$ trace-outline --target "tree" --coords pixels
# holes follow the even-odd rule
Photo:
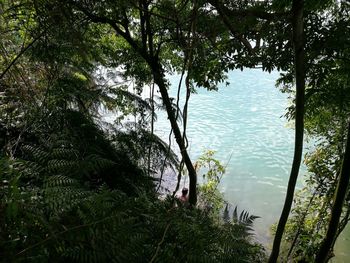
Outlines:
[[[294,0],[292,9],[293,23],[293,39],[294,49],[295,67],[296,89],[295,116],[295,144],[293,161],[291,173],[289,179],[286,197],[283,209],[277,228],[270,257],[268,262],[276,262],[279,254],[280,245],[285,226],[291,209],[293,200],[295,187],[298,175],[302,157],[303,145],[304,123],[304,109],[305,87],[305,65],[304,57],[303,22],[304,19],[303,14],[303,0]]]
[[[133,49],[133,53],[140,57],[146,64],[154,82],[158,87],[167,112],[168,117],[183,159],[189,173],[190,183],[189,201],[192,205],[196,205],[196,193],[197,175],[185,146],[185,142],[180,130],[167,90],[167,85],[164,76],[165,72],[163,64],[166,58],[162,58],[163,46],[169,39],[163,39],[164,35],[171,30],[177,29],[178,18],[168,19],[163,13],[164,8],[168,7],[175,8],[167,5],[171,3],[161,3],[159,6],[148,1],[130,1],[128,2],[120,1],[117,10],[114,2],[107,2],[100,5],[93,2],[72,2],[68,1],[64,4],[66,8],[71,8],[82,14],[90,21],[99,24],[111,26],[118,38],[120,37]],[[189,5],[185,4],[182,8],[188,9]],[[174,9],[176,15],[180,14],[178,10]],[[112,10],[111,14],[103,10]],[[63,3],[57,3],[60,7]],[[135,24],[136,19],[140,22]],[[168,27],[170,22],[171,28]]]
[[[332,211],[332,199],[339,177],[342,157],[344,153],[346,133],[345,134],[349,112],[348,79],[348,65],[347,61],[349,42],[347,25],[349,24],[349,7],[344,1],[338,4],[327,4],[321,8],[313,8],[307,11],[305,19],[306,49],[307,58],[306,65],[306,97],[305,126],[307,134],[317,139],[317,148],[312,152],[307,154],[306,163],[309,172],[306,186],[296,199],[291,219],[288,224],[284,247],[288,243],[288,251],[283,255],[294,260],[315,260],[315,256],[320,247],[323,235],[325,235],[330,214],[325,211]],[[348,208],[344,203],[342,218],[338,228],[336,236],[340,234],[348,221]],[[289,73],[280,78],[284,85],[283,91],[292,92],[292,77]],[[295,106],[289,108],[287,117],[293,119],[295,115]],[[325,17],[329,18],[325,24]]]
[[[127,91],[126,83],[121,83],[107,66],[118,64],[106,55],[123,51],[121,58],[125,60],[126,75],[133,76],[138,84],[153,80],[145,66],[126,43],[109,32],[109,27],[100,24],[84,27],[79,19],[72,24],[68,23],[69,17],[60,17],[61,13],[52,6],[45,6],[43,0],[34,10],[17,4],[11,8],[14,15],[7,23],[16,23],[22,7],[30,13],[41,12],[44,7],[51,8],[52,19],[57,23],[20,56],[5,72],[1,85],[0,132],[6,140],[1,142],[0,177],[0,238],[0,257],[5,261],[15,261],[38,262],[45,261],[104,262],[109,260],[137,262],[147,260],[151,262],[167,261],[196,262],[204,260],[231,261],[237,259],[250,262],[262,262],[264,257],[261,246],[252,243],[249,233],[254,217],[242,212],[240,221],[220,223],[219,219],[214,220],[204,210],[175,208],[176,199],[159,200],[151,179],[144,172],[150,168],[147,161],[148,145],[152,143],[152,160],[163,159],[162,152],[168,154],[167,145],[147,132],[150,105],[139,97]],[[115,111],[119,118],[129,114],[137,114],[139,122],[135,124],[119,123],[106,127],[99,117],[99,107]],[[11,39],[13,46],[3,42],[5,49],[14,48],[13,54],[1,58],[10,58],[18,52],[23,35],[19,34]],[[101,76],[98,69],[104,65],[108,74]],[[35,18],[42,23],[47,22],[42,14]],[[23,76],[31,85],[27,86],[21,82]],[[26,68],[17,75],[18,68]]]
[[[347,141],[341,169],[340,176],[338,181],[337,188],[335,194],[331,213],[331,217],[329,223],[327,232],[318,253],[316,257],[316,262],[324,263],[328,261],[329,257],[329,253],[331,249],[335,242],[338,227],[342,211],[343,206],[348,190],[350,179],[350,123],[349,121],[348,130]]]
[[[273,23],[281,22],[282,26],[290,22],[284,20],[283,16],[287,17],[291,16],[292,23],[294,54],[294,74],[296,81],[295,118],[295,147],[292,167],[289,179],[286,199],[277,229],[269,262],[276,262],[278,257],[280,244],[284,230],[292,204],[296,182],[298,177],[302,157],[304,126],[305,68],[305,63],[303,18],[303,1],[293,1],[291,12],[278,12],[270,13],[267,5],[256,3],[242,7],[239,3],[231,3],[234,8],[230,8],[219,1],[208,1],[215,7],[224,23],[230,31],[233,36],[244,46],[250,56],[250,66],[254,66],[255,64],[260,62],[264,69],[271,71],[274,68],[282,68],[286,66],[280,66],[285,62],[286,50],[281,51],[282,58],[270,64],[268,59],[269,49],[272,47],[274,53],[277,53],[274,43],[282,43],[289,37],[285,35],[279,35],[275,33],[272,38],[261,28],[264,26],[268,28],[274,29]],[[236,21],[236,17],[240,17],[244,21],[246,15],[253,21],[243,22],[240,23]],[[256,39],[256,44],[254,49],[249,41]],[[260,46],[260,40],[267,43],[262,49]],[[261,54],[262,58],[256,59]]]

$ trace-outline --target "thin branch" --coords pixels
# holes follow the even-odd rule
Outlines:
[[[161,186],[163,175],[165,170],[166,162],[168,158],[169,154],[170,156],[171,146],[171,139],[173,131],[171,128],[168,138],[168,142],[169,141],[167,153],[164,159],[159,180],[159,184],[157,188],[156,192],[158,192]]]
[[[33,46],[35,42],[39,40],[46,32],[48,28],[47,27],[44,31],[37,36],[23,49],[20,52],[11,62],[7,67],[1,74],[0,77],[0,81],[5,75],[11,68],[16,62],[29,48]]]
[[[230,9],[226,7],[224,7],[223,3],[220,2],[220,0],[209,0],[209,3],[215,7],[220,6],[222,7],[227,15],[233,17],[233,16],[238,17],[245,18],[250,17],[257,18],[269,21],[288,19],[289,19],[291,14],[288,10],[288,12],[278,12],[270,13],[263,11],[255,9]]]
[[[289,260],[295,246],[299,237],[301,232],[302,226],[304,226],[305,220],[308,214],[309,210],[319,188],[320,188],[320,184],[314,191],[303,214],[298,223],[298,228],[288,252],[287,256],[287,260]]]
[[[110,216],[94,222],[86,224],[76,226],[71,228],[65,229],[65,230],[52,235],[37,243],[22,250],[15,255],[18,256],[27,252],[27,251],[39,246],[51,240],[68,232],[77,230],[83,228],[98,224],[108,220],[116,217],[120,215],[116,215],[114,216]]]
[[[143,8],[145,9],[144,13],[144,17],[146,29],[146,32],[148,40],[148,48],[150,56],[153,57],[154,53],[153,42],[153,36],[151,22],[151,17],[149,9],[149,4],[145,2],[144,1]]]
[[[141,32],[142,44],[142,48],[145,50],[147,50],[147,37],[145,29],[145,20],[144,11],[142,7],[142,3],[141,0],[139,2],[139,10],[140,22]]]
[[[83,6],[78,4],[79,3],[73,3],[76,7],[88,17],[92,22],[97,23],[107,24],[111,26],[115,31],[115,32],[121,36],[128,42],[130,46],[136,50],[146,61],[151,61],[150,57],[147,52],[140,47],[131,36],[131,35],[128,29],[128,25],[119,21],[115,21],[104,16],[99,16],[92,13],[87,9]],[[118,25],[118,24],[124,27],[124,32]]]
[[[249,53],[253,54],[254,52],[253,48],[248,40],[242,36],[242,34],[238,32],[238,31],[233,24],[227,14],[227,8],[224,8],[222,4],[221,4],[217,1],[211,1],[212,5],[214,5],[216,9],[221,17],[224,23],[230,31],[234,37],[235,37],[248,49]]]
[[[188,58],[187,69],[187,75],[185,79],[186,91],[186,98],[183,110],[183,138],[185,147],[187,150],[188,144],[188,140],[186,134],[187,122],[188,104],[190,97],[191,93],[190,86],[190,82],[193,59],[193,50],[195,47],[197,43],[196,30],[197,24],[198,8],[198,2],[194,0],[194,6],[192,11],[191,20],[191,26],[187,38],[190,39],[189,47],[189,51],[185,53],[186,58]]]
[[[262,19],[268,21],[268,22],[276,20],[289,19],[290,17],[290,12],[272,13],[268,13],[263,11],[257,10],[242,9],[238,10],[230,9],[225,6],[218,0],[210,0],[209,3],[215,7],[223,21],[234,37],[236,37],[248,50],[251,55],[255,54],[260,47],[260,36],[257,37],[255,47],[253,48],[248,39],[247,39],[240,33],[232,22],[230,18],[233,17],[238,17],[244,19],[248,17],[252,17]]]
[[[155,253],[150,261],[150,263],[153,263],[155,260],[159,252],[160,248],[160,247],[164,242],[166,234],[170,226],[170,222],[169,222],[166,227],[163,234],[162,238],[159,243],[158,242],[157,248]]]
[[[151,136],[155,135],[154,134],[154,117],[155,113],[154,102],[154,84],[153,82],[151,86],[150,84],[150,90],[151,114]],[[148,176],[150,176],[151,167],[151,163],[152,145],[152,141],[151,141],[149,146],[148,159]]]
[[[149,14],[162,19],[176,23],[178,22],[177,20],[172,18],[169,16],[162,15],[158,13],[153,12],[146,9],[140,5],[141,6],[138,6],[132,2],[131,1],[131,5],[135,8],[139,10],[139,11],[148,12]]]

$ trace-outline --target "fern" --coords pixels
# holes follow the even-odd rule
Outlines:
[[[238,212],[237,207],[236,205],[232,214],[232,221],[236,224],[241,224],[245,225],[250,226],[252,225],[255,219],[260,218],[259,216],[251,215],[247,212],[248,211],[242,210],[238,217]],[[227,204],[225,209],[227,209],[228,205]]]
[[[21,143],[22,154],[17,156],[11,165],[4,165],[5,173],[0,173],[9,183],[0,185],[1,198],[0,209],[6,216],[0,219],[0,251],[3,260],[7,262],[17,261],[34,262],[108,262],[144,262],[152,259],[156,262],[239,262],[258,262],[263,260],[261,248],[250,241],[248,232],[252,222],[255,218],[244,212],[236,216],[237,222],[222,224],[214,220],[205,211],[195,208],[191,210],[180,207],[175,208],[172,198],[161,201],[156,198],[154,186],[144,171],[148,160],[148,147],[152,145],[151,155],[153,167],[157,169],[158,165],[168,153],[168,164],[176,167],[178,160],[173,152],[169,153],[167,145],[157,137],[150,134],[140,126],[136,130],[128,129],[111,131],[108,137],[90,118],[70,110],[62,112],[57,110],[48,120],[50,133],[36,125],[39,131],[34,141]],[[51,118],[62,119],[62,125],[55,122]],[[51,132],[58,127],[60,132]]]
[[[52,187],[67,186],[77,184],[76,180],[73,179],[67,176],[61,175],[54,175],[56,176],[51,176],[47,178],[44,182],[44,188]]]
[[[51,157],[53,158],[60,159],[77,159],[79,154],[77,150],[71,148],[67,148],[61,147],[60,148],[56,148],[52,149]],[[60,142],[63,143],[60,145],[64,145],[64,142]],[[60,143],[59,141],[58,143]]]
[[[49,153],[46,151],[38,147],[36,147],[29,145],[24,145],[22,148],[24,152],[24,153],[28,155],[28,157],[33,159],[39,164],[46,164],[50,157]]]

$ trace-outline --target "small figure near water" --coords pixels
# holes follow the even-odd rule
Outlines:
[[[182,203],[187,204],[188,202],[188,198],[189,200],[188,195],[188,189],[184,187],[182,190],[182,194],[179,198],[179,199]]]

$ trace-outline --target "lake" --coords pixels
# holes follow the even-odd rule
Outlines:
[[[270,226],[277,221],[281,212],[286,192],[289,174],[292,162],[294,142],[294,131],[283,116],[289,103],[286,94],[282,94],[275,86],[275,81],[280,76],[278,72],[267,73],[257,69],[230,72],[228,76],[229,86],[221,86],[218,91],[209,91],[199,88],[197,94],[192,94],[189,104],[189,115],[187,131],[187,136],[189,140],[189,152],[194,162],[206,149],[215,150],[217,159],[227,166],[225,174],[221,183],[221,190],[224,194],[226,199],[240,210],[244,209],[262,218],[256,220],[255,227],[257,239],[265,244],[271,242]],[[350,256],[346,248],[349,244],[350,231],[347,229],[348,234],[340,236],[341,241],[336,247],[337,259],[333,262],[350,262]],[[158,119],[155,125],[155,132],[167,142],[170,125],[164,112],[158,112]],[[176,97],[179,76],[169,76],[172,86],[169,92],[171,97]],[[303,182],[301,175],[296,188],[301,189]],[[302,167],[301,174],[305,174],[306,168]],[[176,146],[173,140],[172,144],[176,150]],[[305,148],[312,147],[309,143]]]

